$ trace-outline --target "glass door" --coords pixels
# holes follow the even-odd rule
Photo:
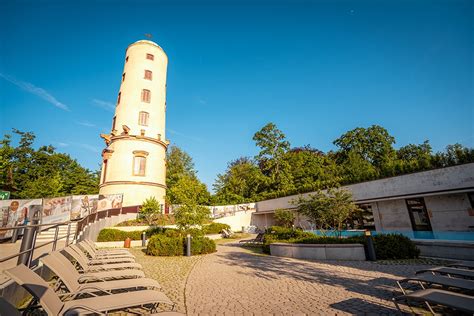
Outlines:
[[[406,199],[406,202],[410,217],[412,225],[414,231],[432,231],[432,228],[430,222],[429,216],[423,198],[412,198],[410,199]]]

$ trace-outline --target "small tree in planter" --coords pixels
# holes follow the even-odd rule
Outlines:
[[[289,228],[293,226],[295,218],[295,214],[291,211],[284,210],[280,209],[276,209],[274,214],[275,220],[277,224],[278,225],[287,228]]]
[[[154,197],[150,197],[144,201],[140,209],[140,216],[144,218],[148,225],[152,225],[163,216],[160,209],[160,205],[158,201]]]
[[[361,211],[359,207],[353,202],[351,193],[345,190],[330,188],[326,193],[319,191],[306,197],[300,196],[291,203],[298,206],[297,211],[308,218],[310,222],[314,224],[325,236],[327,231],[335,231],[337,236],[341,237],[341,231],[345,222],[357,212]]]

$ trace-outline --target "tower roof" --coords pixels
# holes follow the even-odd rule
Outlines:
[[[128,48],[134,45],[141,44],[148,44],[156,47],[160,49],[166,56],[166,54],[161,46],[160,46],[156,43],[152,41],[148,40],[139,40],[131,44],[127,47],[127,51],[128,49]]]

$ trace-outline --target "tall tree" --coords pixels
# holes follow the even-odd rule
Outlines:
[[[354,153],[358,155],[363,159],[372,165],[383,174],[387,165],[390,165],[391,163],[396,157],[395,151],[392,145],[395,143],[395,138],[389,134],[385,128],[377,125],[373,125],[368,128],[357,128],[347,132],[333,142],[339,148],[338,153],[338,162],[342,163],[349,158],[349,154]]]
[[[1,156],[1,161],[0,165],[2,169],[1,188],[7,190],[12,191],[12,198],[35,198],[48,197],[72,194],[91,194],[98,193],[99,178],[97,173],[84,168],[75,160],[66,154],[56,152],[54,147],[50,146],[41,146],[36,150],[32,147],[36,136],[30,132],[24,132],[14,129],[13,133],[19,137],[18,145],[14,148],[11,143],[12,135],[5,135],[1,142],[2,146],[0,150]]]
[[[255,200],[257,196],[264,188],[266,184],[264,175],[262,173],[252,160],[246,157],[242,157],[229,163],[226,172],[218,175],[214,185],[215,194],[214,199],[214,203],[221,204],[235,204],[249,202]]]
[[[402,147],[397,150],[397,156],[398,160],[397,165],[397,169],[396,173],[399,174],[410,172],[425,170],[431,168],[432,164],[432,149],[430,144],[428,140],[419,145],[411,144]]]
[[[175,186],[179,184],[182,179],[186,179],[183,181],[192,180],[199,184],[201,194],[200,195],[199,202],[206,206],[210,201],[210,194],[205,185],[198,180],[196,171],[194,168],[194,164],[190,155],[183,150],[176,146],[171,146],[166,156],[167,162],[167,172],[166,176],[167,190],[167,202],[171,204],[177,204],[181,203],[177,199],[176,194],[174,190]]]
[[[290,191],[295,188],[292,183],[292,179],[288,163],[284,160],[284,156],[290,147],[290,143],[286,139],[286,137],[282,131],[278,129],[276,125],[272,123],[268,123],[259,131],[254,134],[253,139],[258,147],[260,147],[260,151],[255,158],[258,163],[260,168],[265,175],[270,178],[269,182],[272,190],[281,191]]]

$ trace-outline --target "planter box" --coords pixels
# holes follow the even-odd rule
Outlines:
[[[270,246],[270,251],[271,255],[282,257],[286,257],[298,259],[327,260],[353,260],[362,261],[366,260],[364,246],[361,244],[300,244],[278,243],[272,243]]]

